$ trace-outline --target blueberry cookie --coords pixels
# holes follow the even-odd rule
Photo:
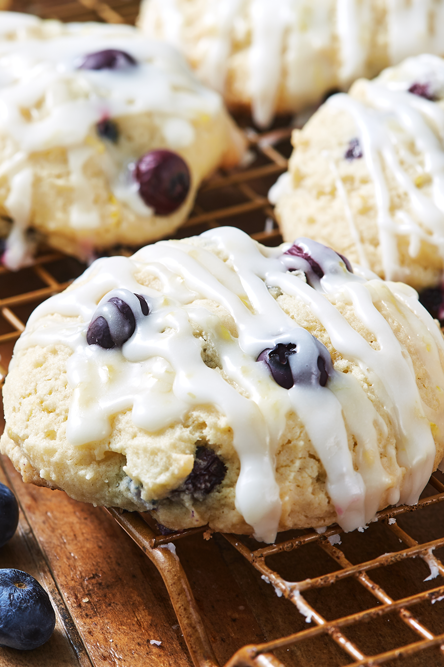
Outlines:
[[[99,258],[69,289],[38,306],[17,344],[4,390],[6,426],[0,445],[27,482],[63,489],[73,498],[102,505],[150,511],[161,525],[177,529],[209,524],[213,529],[255,535],[259,540],[273,541],[278,530],[326,525],[336,520],[346,531],[365,525],[387,504],[415,503],[444,452],[444,341],[439,327],[419,302],[413,288],[365,276],[334,250],[306,238],[273,249],[262,246],[238,229],[226,227],[183,241],[165,241],[143,248],[131,257]]]
[[[243,152],[244,140],[224,109],[220,96],[199,83],[178,53],[167,45],[148,41],[134,27],[93,24],[65,24],[7,12],[0,17],[0,217],[9,234],[3,261],[12,270],[26,263],[32,251],[32,238],[36,235],[53,247],[86,260],[98,251],[120,244],[139,245],[171,233],[186,219],[201,181],[220,165],[234,165]]]
[[[318,103],[327,92],[336,88],[345,89],[360,76],[372,77],[389,65],[398,63],[405,57],[425,52],[444,55],[444,0],[315,0],[199,0],[143,0],[139,24],[149,36],[164,39],[181,49],[204,82],[223,93],[229,107],[251,109],[258,126],[267,126],[275,113],[293,113],[309,105]]]
[[[355,83],[349,95],[341,94],[330,97],[301,131],[295,131],[293,137],[294,152],[290,160],[289,172],[281,177],[270,193],[285,240],[289,241],[298,235],[309,235],[321,242],[328,242],[339,252],[346,254],[351,260],[387,279],[404,281],[421,291],[421,298],[435,316],[444,320],[444,302],[440,288],[444,265],[444,60],[433,55],[422,55],[407,60],[397,67],[388,69],[373,81],[361,80]]]

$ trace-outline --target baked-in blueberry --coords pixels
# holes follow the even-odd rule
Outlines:
[[[183,204],[187,197],[190,189],[191,181],[190,171],[185,161],[177,154],[171,151],[162,149],[150,151],[140,158],[134,170],[134,176],[139,185],[139,194],[145,204],[153,209],[156,215],[164,216],[173,213]]]
[[[113,120],[109,119],[104,119],[97,123],[97,131],[99,136],[112,142],[113,143],[117,143],[119,136],[119,132],[117,124]]]
[[[300,258],[304,260],[308,263],[310,267],[312,272],[320,279],[324,277],[324,272],[318,262],[316,262],[307,246],[302,243],[295,242],[289,249],[285,251],[284,255],[289,255]]]
[[[33,650],[48,641],[52,634],[55,626],[55,614],[48,595],[36,579],[22,571],[14,569],[0,569],[0,645],[20,650]]]
[[[7,543],[13,536],[17,528],[19,516],[19,510],[17,501],[14,494],[12,492],[8,487],[1,483],[0,484],[0,547]]]
[[[139,294],[135,293],[135,295],[138,299],[140,303],[141,310],[143,315],[146,316],[149,314],[149,308],[146,300],[144,296]]]
[[[290,389],[294,384],[294,382],[291,367],[289,361],[289,357],[294,354],[296,350],[296,346],[293,342],[289,344],[279,344],[274,347],[275,348],[263,350],[256,360],[260,361],[264,361],[269,368],[271,373],[277,384],[286,389]]]
[[[430,101],[435,101],[436,97],[433,93],[431,87],[429,83],[420,83],[416,82],[409,87],[408,92],[413,94],[424,98]]]
[[[113,296],[97,308],[88,329],[86,338],[88,345],[98,345],[105,349],[120,348],[134,333],[136,326],[136,317],[130,305],[122,298],[118,296]],[[135,294],[123,289],[117,292],[132,301],[134,306],[134,297],[138,297],[136,303],[143,317],[149,315],[149,306],[144,296],[139,294]]]
[[[327,274],[331,275],[343,272],[343,266],[344,264],[348,272],[353,273],[353,269],[348,259],[327,246],[308,238],[300,237],[284,252],[281,259],[289,271],[294,271],[299,270],[304,272],[306,276],[308,284],[313,287],[317,288],[321,279]]]
[[[116,70],[123,70],[137,65],[137,61],[131,55],[124,51],[115,49],[107,49],[85,55],[78,66],[78,69],[91,70],[101,70],[105,69]]]
[[[344,155],[344,158],[349,161],[353,161],[353,160],[363,158],[363,151],[360,142],[359,138],[353,138],[349,141],[349,145]]]
[[[223,462],[213,450],[205,446],[199,445],[196,449],[195,459],[193,469],[177,491],[182,493],[186,493],[196,500],[202,500],[218,485],[222,482],[227,472],[227,468]]]
[[[293,333],[294,342],[286,344],[280,343],[273,348],[267,348],[260,353],[256,361],[266,364],[274,380],[283,388],[290,389],[295,385],[318,386],[324,387],[333,372],[333,368],[330,355],[326,347],[307,331],[301,328]]]

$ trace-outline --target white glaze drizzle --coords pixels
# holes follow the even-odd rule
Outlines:
[[[232,30],[235,19],[245,3],[245,0],[225,0],[222,3],[214,0],[210,3],[211,7],[207,17],[213,22],[214,39],[210,40],[208,54],[199,67],[198,72],[204,81],[208,81],[211,86],[221,93],[224,91],[228,60],[231,50]]]
[[[161,242],[138,251],[132,258],[115,257],[96,261],[69,291],[51,298],[35,310],[16,348],[63,343],[74,351],[68,362],[68,381],[74,392],[68,419],[68,440],[78,445],[106,438],[110,432],[110,417],[118,411],[131,409],[135,425],[153,432],[180,421],[195,406],[213,405],[233,428],[233,442],[242,466],[236,489],[236,507],[260,540],[273,541],[282,509],[274,473],[274,454],[291,410],[299,416],[327,473],[327,489],[345,531],[367,524],[373,517],[386,493],[390,502],[416,502],[432,469],[435,450],[428,419],[437,425],[441,418],[422,405],[409,356],[373,303],[373,298],[394,299],[392,290],[380,280],[368,281],[348,272],[336,254],[311,241],[326,272],[315,289],[287,270],[295,259],[283,253],[290,245],[272,249],[260,246],[238,229],[223,228],[203,234],[200,242]],[[327,385],[294,386],[286,391],[272,379],[265,364],[255,361],[262,350],[293,341],[304,332],[282,309],[266,287],[276,287],[306,303],[328,332],[333,346],[345,359],[357,363],[380,397],[398,440],[398,464],[405,469],[404,481],[401,468],[394,483],[383,470],[377,439],[386,436],[387,428],[356,378],[346,372],[332,371]],[[120,350],[105,350],[86,343],[86,331],[99,303],[105,303],[122,288],[145,296],[151,311],[147,317],[136,315],[136,331]],[[410,293],[402,292],[403,318],[428,342],[423,360],[432,385],[444,387],[444,378],[438,351],[444,352],[444,344],[434,325]],[[193,322],[209,332],[215,344],[224,375],[243,389],[242,395],[202,360],[200,341],[193,336]],[[333,302],[352,304],[355,314],[376,338],[380,349],[373,349],[338,311]],[[201,303],[203,298],[213,300],[231,314],[239,335],[235,339]],[[145,266],[162,282],[162,292],[141,285],[134,276]],[[353,468],[346,428],[357,444],[357,470]],[[60,324],[44,317],[55,313],[75,318]],[[135,297],[130,294],[125,299],[137,314]],[[223,262],[212,250],[216,247],[229,262]]]
[[[222,92],[226,73],[227,59],[232,50],[232,38],[236,17],[244,11],[248,11],[251,28],[251,41],[249,59],[250,86],[254,121],[260,126],[267,126],[273,118],[279,85],[285,72],[285,85],[291,99],[296,99],[298,108],[317,102],[325,92],[333,87],[347,88],[354,79],[367,74],[371,43],[370,37],[374,20],[372,0],[331,0],[321,3],[298,0],[226,0],[222,2],[214,0],[208,3],[202,18],[207,28],[200,50],[203,55],[198,71],[207,83]],[[388,64],[398,64],[404,57],[426,51],[444,55],[444,2],[440,0],[386,0]],[[151,10],[159,15],[162,27],[161,32],[166,39],[180,48],[187,48],[184,33],[183,7],[174,0],[143,0],[140,26],[150,35],[157,37],[150,16]],[[338,63],[333,62],[332,53],[337,47],[339,51]]]
[[[339,78],[343,87],[347,86],[366,71],[366,61],[369,55],[371,30],[368,29],[372,19],[371,0],[337,0],[337,28],[340,44],[340,52],[341,62]]]
[[[350,233],[357,250],[359,259],[359,264],[367,270],[369,267],[369,262],[362,243],[360,237],[348,200],[347,194],[338,169],[333,159],[329,155],[328,151],[325,151],[325,156],[328,160],[330,168],[334,176],[335,182],[335,186],[343,203],[345,215],[349,226]]]
[[[59,147],[66,149],[72,187],[71,226],[77,229],[94,229],[100,224],[99,211],[85,173],[85,166],[91,156],[98,151],[114,179],[110,187],[123,204],[134,210],[136,214],[152,217],[153,211],[134,195],[134,181],[128,176],[122,178],[122,172],[141,155],[130,155],[124,146],[118,151],[96,136],[95,124],[104,119],[150,112],[172,150],[186,147],[195,140],[194,120],[203,116],[213,117],[221,112],[222,104],[220,97],[200,84],[184,63],[182,57],[167,45],[150,41],[131,26],[111,26],[96,24],[66,24],[47,22],[21,14],[7,13],[0,16],[0,131],[4,134],[22,161],[30,154]],[[122,71],[98,70],[79,70],[78,65],[84,55],[109,48],[119,49],[133,55],[138,65]],[[17,268],[17,261],[11,258],[21,253],[17,249],[4,257],[9,268]],[[5,171],[11,185],[18,169],[12,164]],[[17,193],[17,180],[13,199],[23,200],[28,194],[24,183],[22,193]],[[22,233],[31,220],[22,218],[16,222]],[[19,233],[15,230],[10,239],[10,246]],[[9,214],[15,221],[15,216],[6,203]],[[15,38],[1,40],[1,34]]]

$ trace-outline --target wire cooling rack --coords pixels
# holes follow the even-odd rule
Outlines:
[[[249,538],[232,535],[213,535],[204,528],[163,535],[154,521],[148,515],[107,510],[157,567],[166,585],[193,662],[198,667],[219,667],[198,605],[174,545],[201,531],[206,539],[215,539],[222,552],[227,546],[248,564],[247,577],[253,572],[273,588],[277,596],[270,612],[271,623],[290,613],[288,603],[297,609],[303,622],[295,623],[294,633],[268,637],[268,641],[244,646],[226,663],[225,667],[317,667],[329,664],[309,649],[320,636],[335,644],[343,651],[338,663],[352,667],[388,664],[398,667],[433,667],[444,663],[444,566],[439,558],[444,552],[444,479],[440,472],[433,475],[417,507],[400,506],[382,511],[363,533],[343,534],[339,526],[331,526],[322,533],[314,531],[295,531],[279,535],[276,545],[262,545]],[[176,236],[184,237],[226,224],[238,226],[263,243],[274,245],[282,241],[266,196],[268,189],[285,168],[290,151],[290,131],[283,120],[282,127],[260,134],[252,129],[245,129],[250,146],[251,160],[248,168],[217,174],[201,188],[191,217]],[[83,265],[58,253],[42,251],[31,266],[13,275],[0,266],[0,351],[3,360],[10,357],[12,345],[23,330],[29,314],[44,299],[65,289],[84,269]],[[98,0],[69,0],[30,2],[17,0],[12,9],[31,12],[45,18],[57,18],[68,21],[100,20],[115,23],[133,23],[138,13],[137,3],[127,0],[105,3]]]

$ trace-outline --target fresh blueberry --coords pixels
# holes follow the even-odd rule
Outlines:
[[[1,483],[0,484],[0,547],[7,543],[13,536],[17,528],[19,516],[19,510],[17,501],[14,494],[12,492],[8,487]]]
[[[436,98],[432,91],[429,83],[414,83],[409,87],[408,92],[413,94],[424,98],[430,101],[434,101]]]
[[[348,272],[353,273],[353,269],[351,264],[347,258],[327,246],[308,238],[300,237],[284,252],[281,259],[289,271],[294,271],[299,270],[304,272],[306,276],[308,284],[313,287],[317,288],[321,279],[327,274],[337,274],[344,271],[340,264],[344,264]]]
[[[443,327],[444,325],[444,293],[442,287],[435,288],[428,288],[419,293],[419,300],[424,307],[428,310],[432,317],[438,320]]]
[[[136,318],[132,309],[125,300],[117,296],[113,296],[107,301],[98,307],[88,328],[86,338],[88,345],[98,345],[105,349],[112,349],[116,347],[120,348],[134,333],[136,325]],[[123,294],[126,298],[137,297],[137,303],[143,316],[149,315],[149,307],[144,296],[138,294],[134,294],[126,290],[120,290],[119,293]]]
[[[146,205],[154,209],[155,214],[162,216],[171,214],[179,208],[186,199],[190,189],[191,179],[188,167],[184,160],[176,153],[166,150],[154,150],[147,153],[139,159],[134,170],[134,176],[139,185],[139,193]]]
[[[353,161],[353,160],[363,158],[363,151],[360,142],[359,138],[353,138],[349,141],[349,145],[344,155],[344,158],[349,161]]]
[[[131,55],[123,51],[115,49],[107,49],[100,51],[91,53],[84,56],[78,66],[78,69],[89,70],[101,70],[105,69],[116,70],[121,70],[136,66],[137,62]]]
[[[99,136],[112,142],[113,143],[117,143],[119,136],[119,132],[117,124],[113,120],[109,119],[104,119],[97,123],[97,131]]]
[[[187,494],[196,500],[201,501],[218,485],[222,482],[227,472],[227,468],[223,462],[212,449],[204,446],[198,446],[196,450],[194,466],[191,472],[178,490],[176,491]]]
[[[22,571],[14,569],[0,569],[0,645],[22,650],[33,650],[48,641],[52,634],[55,626],[55,614],[48,595],[39,583],[30,575]]]
[[[318,386],[324,387],[333,371],[332,360],[326,347],[307,331],[301,328],[294,333],[295,343],[284,344],[280,343],[273,348],[267,348],[260,353],[256,361],[266,364],[274,380],[283,388],[290,389],[295,385]]]

